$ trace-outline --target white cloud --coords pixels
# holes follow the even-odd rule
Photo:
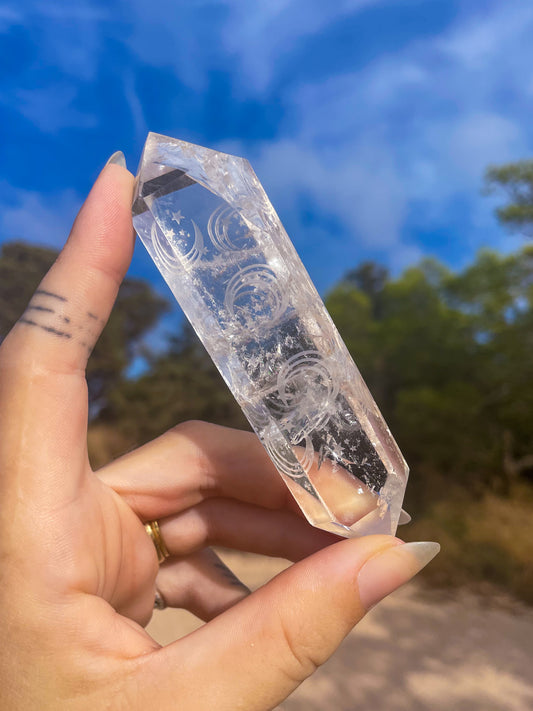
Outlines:
[[[331,162],[327,156],[301,143],[286,139],[278,142],[265,144],[259,152],[251,157],[252,164],[278,212],[293,212],[299,196],[306,195],[320,212],[340,220],[353,236],[353,240],[369,247],[388,250],[400,241],[399,231],[406,215],[406,201],[402,186],[398,180],[398,171],[391,161],[391,156],[380,149],[377,140],[370,145],[362,143],[351,145],[342,157],[337,154]],[[219,145],[219,149],[236,154],[242,154],[244,149],[234,142]]]
[[[123,74],[123,84],[124,98],[127,103],[129,109],[130,115],[132,119],[136,137],[140,145],[142,145],[150,129],[147,123],[142,103],[135,89],[135,79],[133,71],[131,69]]]
[[[336,0],[328,3],[321,0],[220,0],[216,3],[208,0],[197,0],[193,3],[178,3],[174,0],[159,0],[157,10],[143,0],[130,0],[124,7],[131,24],[131,31],[123,38],[142,61],[150,66],[171,67],[182,83],[197,90],[204,90],[208,84],[209,72],[217,68],[217,57],[237,59],[239,80],[235,89],[245,95],[262,94],[276,78],[277,60],[299,41],[320,32],[330,24],[371,5],[381,4],[384,0]],[[216,23],[208,21],[202,23],[201,16],[202,12],[211,13]]]
[[[209,7],[204,11],[214,10],[201,0],[197,3],[178,3],[174,0],[158,0],[156,12],[153,5],[142,0],[120,1],[126,21],[126,28],[120,39],[127,45],[141,63],[153,67],[171,69],[182,84],[200,91],[207,87],[209,71],[216,67],[219,46],[215,46],[219,40],[206,32],[210,24],[205,22],[205,27],[198,20],[198,12],[203,10],[204,3]]]
[[[415,223],[426,230],[457,230],[453,215],[459,202],[463,207],[464,244],[470,254],[482,244],[508,245],[514,242],[497,227],[488,202],[479,194],[486,165],[519,159],[531,152],[529,99],[522,99],[522,88],[533,65],[533,47],[518,43],[533,31],[533,8],[526,9],[511,0],[505,7],[466,18],[462,17],[438,39],[419,39],[393,55],[379,59],[357,72],[336,76],[300,87],[288,100],[292,137],[290,141],[279,139],[262,146],[257,167],[288,201],[303,186],[319,207],[335,215],[360,243],[382,247],[392,261],[417,252],[417,245],[404,243],[406,225]]]
[[[279,123],[276,137],[248,149],[251,160],[279,211],[297,212],[296,201],[302,193],[326,215],[342,225],[355,242],[381,250],[391,263],[402,263],[420,250],[406,234],[406,226],[437,230],[458,229],[451,218],[458,202],[465,204],[464,239],[470,250],[484,242],[508,244],[496,227],[489,203],[478,195],[485,165],[526,157],[533,150],[530,109],[533,80],[533,5],[516,0],[464,3],[453,22],[438,37],[420,34],[396,52],[384,52],[357,72],[332,74],[317,81],[310,75],[306,84],[291,84],[289,93],[281,79],[279,57],[325,31],[329,25],[384,0],[218,0],[197,0],[193,3],[160,0],[156,8],[143,0],[117,1],[109,11],[96,8],[90,0],[72,4],[28,0],[23,18],[31,27],[39,24],[42,57],[67,75],[62,86],[18,93],[6,98],[45,132],[55,132],[69,126],[94,127],[97,118],[73,110],[79,87],[98,75],[104,38],[125,42],[141,64],[172,70],[178,79],[201,95],[212,71],[230,72],[236,106],[242,97],[262,100],[274,85],[287,123]],[[52,233],[66,228],[59,214],[69,210],[78,197],[67,192],[59,195],[59,213],[33,193],[22,193],[0,220],[3,232],[20,221],[28,232],[38,233],[40,221],[32,217],[40,214]],[[139,142],[147,130],[143,108],[135,90],[135,62],[124,75],[123,92],[133,117]],[[14,7],[0,10],[0,23],[19,22],[21,12]],[[202,23],[202,12],[215,12],[216,22]],[[246,151],[237,145],[225,149],[241,154]]]
[[[506,0],[502,3],[495,3],[490,12],[482,11],[460,19],[451,32],[446,34],[438,44],[439,48],[450,57],[455,59],[465,70],[479,72],[485,75],[488,64],[493,64],[495,56],[500,54],[502,47],[506,46],[512,50],[521,36],[526,40],[530,35],[530,31],[533,20],[533,6],[520,0]],[[517,53],[511,51],[511,57]],[[528,50],[526,46],[521,49]]]
[[[407,227],[444,232],[448,228],[457,241],[458,220],[462,222],[464,248],[469,254],[482,244],[507,245],[516,243],[498,228],[489,202],[479,194],[486,165],[518,159],[532,151],[529,90],[533,85],[533,5],[515,0],[462,6],[452,23],[438,36],[421,34],[394,53],[384,53],[357,72],[335,74],[292,87],[288,93],[280,82],[279,90],[288,124],[279,126],[278,136],[251,149],[251,161],[280,212],[294,211],[298,198],[303,192],[319,211],[336,219],[358,244],[381,250],[391,264],[402,264],[421,253],[419,245],[406,235]],[[223,0],[230,14],[222,29],[225,49],[240,59],[240,93],[258,95],[277,83],[278,58],[289,48],[325,30],[329,24],[378,1],[355,0],[333,3],[275,0],[250,4],[248,0]],[[209,66],[199,64],[191,75],[197,80]],[[227,146],[221,148],[243,154],[243,148]],[[179,75],[190,73],[187,62]]]
[[[27,70],[26,77],[32,82],[4,89],[0,92],[0,103],[18,112],[45,133],[52,133],[71,127],[82,128],[94,128],[98,123],[95,113],[75,109],[74,105],[84,85],[95,79],[99,71],[103,33],[102,24],[110,19],[109,13],[94,7],[90,0],[82,0],[74,4],[69,4],[39,0],[29,0],[24,3],[17,3],[16,9],[8,6],[0,10],[0,30],[8,31],[9,27],[17,24],[26,27],[28,42],[34,42],[35,58]],[[60,77],[54,81],[48,80],[49,76]]]
[[[21,25],[23,21],[23,17],[19,10],[12,7],[6,6],[2,6],[0,9],[0,32],[5,32],[11,27],[15,25]]]
[[[28,119],[44,133],[53,133],[67,128],[74,127],[78,129],[86,129],[95,127],[98,123],[97,117],[86,112],[80,111],[74,108],[73,103],[79,90],[71,83],[59,85],[52,85],[45,88],[27,90],[19,89],[16,93],[16,104],[19,112]]]
[[[321,0],[264,0],[252,3],[247,0],[224,0],[230,11],[230,17],[224,28],[224,44],[229,52],[241,58],[241,67],[247,91],[254,93],[264,92],[275,78],[276,60],[299,41],[307,37],[318,34],[331,24],[348,15],[353,15],[368,6],[381,4],[382,0],[336,0],[332,3]]]
[[[114,19],[112,13],[96,7],[91,0],[78,0],[74,3],[55,2],[47,0],[27,0],[23,3],[15,2],[0,10],[0,26],[4,17],[11,18],[11,24],[21,24],[27,29],[31,38],[33,30],[38,40],[39,57],[45,59],[47,67],[59,69],[64,75],[87,81],[94,78],[98,70],[101,50],[102,31],[102,23],[111,24]]]
[[[1,188],[2,200],[0,207],[0,241],[6,241],[18,239],[41,245],[58,248],[62,247],[66,240],[75,217],[82,203],[82,199],[72,190],[65,190],[58,193],[47,195],[31,191],[15,189],[5,184]]]
[[[468,182],[475,181],[479,183],[487,164],[494,162],[504,162],[520,155],[520,151],[525,148],[522,134],[519,125],[496,113],[471,113],[456,122],[450,132],[447,152],[451,163],[465,176]],[[459,189],[461,182],[459,174],[454,183]]]

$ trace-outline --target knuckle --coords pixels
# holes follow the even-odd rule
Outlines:
[[[110,284],[113,290],[118,291],[119,288],[124,278],[123,268],[114,264],[112,260],[105,257],[100,257],[97,262],[86,267],[86,274],[93,273],[95,283]]]
[[[186,463],[189,471],[194,471],[201,482],[203,482],[200,488],[206,492],[210,491],[216,487],[216,482],[212,482],[212,472],[213,468],[211,460],[208,453],[208,446],[213,426],[203,421],[197,420],[187,420],[173,427],[168,434],[179,439],[180,455],[181,461]]]
[[[203,539],[203,546],[210,546],[216,544],[218,541],[219,526],[216,514],[216,507],[211,506],[211,500],[208,499],[201,504],[202,509]]]
[[[309,629],[296,625],[293,619],[288,619],[280,612],[278,625],[281,648],[278,663],[283,674],[287,676],[291,682],[299,684],[314,673],[323,661],[317,658],[315,645],[309,641]],[[314,635],[310,635],[312,640]]]
[[[228,530],[231,529],[235,514],[235,508],[226,499],[215,496],[206,498],[199,506],[198,510],[201,517],[205,539],[207,545],[222,545],[227,538]]]
[[[205,429],[209,429],[209,425],[205,421],[191,419],[179,423],[171,428],[170,432],[187,438],[195,437],[204,434]]]

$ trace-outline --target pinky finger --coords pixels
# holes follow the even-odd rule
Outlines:
[[[170,559],[161,566],[156,581],[156,588],[165,606],[186,609],[204,621],[209,621],[250,594],[249,590],[223,562],[213,550],[208,548],[184,558]]]

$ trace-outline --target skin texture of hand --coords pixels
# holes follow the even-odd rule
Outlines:
[[[370,606],[410,578],[430,559],[429,551],[384,535],[344,541],[308,526],[254,435],[202,423],[185,423],[93,474],[87,456],[87,389],[84,372],[87,359],[107,319],[131,257],[134,241],[130,212],[133,178],[126,168],[106,165],[76,220],[66,246],[0,349],[0,622],[4,640],[0,653],[0,708],[19,711],[179,709],[183,711],[231,710],[262,711],[273,708],[329,657]],[[212,543],[300,561],[252,595],[211,552]],[[143,629],[152,614],[156,585],[169,604],[189,609],[209,623],[182,639],[162,649]],[[155,550],[142,522],[158,519],[171,556],[159,569]]]

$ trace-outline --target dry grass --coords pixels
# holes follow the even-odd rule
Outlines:
[[[89,458],[93,469],[97,469],[131,449],[133,445],[128,439],[117,430],[105,425],[93,425],[89,427],[88,436],[88,446]]]
[[[533,604],[533,537],[530,532],[533,510],[533,492],[526,486],[519,486],[506,498],[489,493],[479,500],[468,500],[456,498],[438,502],[424,518],[415,521],[406,529],[402,529],[401,534],[410,540],[436,540],[441,543],[442,551],[425,573],[424,577],[426,581],[440,587],[466,585],[490,595],[492,586],[496,594],[502,589],[528,604]]]

